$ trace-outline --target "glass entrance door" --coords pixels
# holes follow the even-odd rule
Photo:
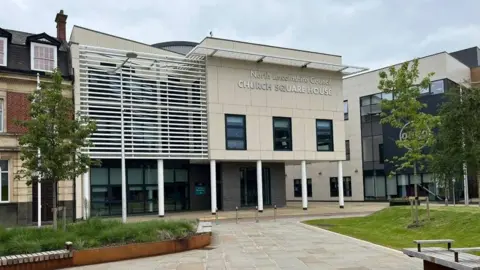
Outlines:
[[[240,193],[241,199],[241,207],[253,207],[258,205],[257,196],[257,181],[256,168],[240,168],[241,186]],[[268,168],[263,168],[262,182],[263,200],[263,205],[271,205],[271,197],[270,172]]]
[[[189,187],[188,170],[184,169],[165,169],[164,173],[165,189],[164,187],[165,197],[165,211],[181,211],[190,209],[189,194]]]

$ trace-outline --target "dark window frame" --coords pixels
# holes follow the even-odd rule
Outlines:
[[[272,117],[272,121],[273,139],[273,147],[274,151],[292,151],[293,147],[293,142],[292,125],[292,121],[290,117]],[[277,130],[281,130],[288,131],[289,135],[289,138],[284,139],[280,138],[276,138],[275,131]],[[276,128],[275,125],[275,121],[278,121],[276,120],[283,121],[287,120],[288,122],[288,128]],[[289,147],[287,148],[277,148],[276,145],[277,142],[283,142],[283,140],[287,142]]]
[[[344,121],[349,120],[349,107],[348,100],[344,100],[343,102],[344,106]],[[347,109],[345,113],[345,103],[346,105],[346,109]]]
[[[350,140],[345,140],[345,145],[346,159],[347,161],[351,159],[350,144]]]
[[[317,152],[333,152],[334,150],[334,146],[333,121],[329,119],[316,119],[315,123],[316,135],[316,144]],[[318,129],[318,122],[329,122],[330,126],[330,137],[329,135],[330,142],[328,150],[319,150],[319,146]]]
[[[302,192],[301,179],[294,179],[293,183],[294,185],[294,196],[295,198],[299,198],[302,197]],[[313,198],[313,185],[312,180],[311,178],[307,178],[307,197],[311,198],[312,196]],[[296,188],[297,184],[299,187],[299,193],[296,192]]]
[[[226,150],[231,150],[242,151],[247,150],[247,144],[246,125],[247,125],[246,121],[246,117],[245,115],[233,114],[225,114],[225,146]],[[228,146],[228,141],[231,140],[239,141],[243,140],[236,137],[229,137],[228,134],[228,128],[233,128],[238,129],[242,127],[231,125],[229,125],[227,121],[228,117],[241,117],[243,120],[243,139],[244,147],[242,148],[232,148]]]
[[[344,197],[352,197],[352,190],[351,183],[352,181],[350,176],[344,176],[343,179],[343,189]],[[330,197],[339,197],[338,188],[338,177],[330,177],[329,183],[330,185]]]

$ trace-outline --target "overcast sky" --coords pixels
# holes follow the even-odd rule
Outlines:
[[[62,8],[69,17],[67,21],[67,39],[74,24],[150,44],[165,41],[177,40],[200,41],[212,30],[214,37],[233,39],[342,55],[344,64],[376,68],[443,51],[452,51],[480,45],[480,21],[478,14],[480,7],[480,0],[231,0],[38,0],[0,0],[2,13],[0,17],[0,27],[36,33],[45,32],[52,35],[56,35],[54,19],[57,12]]]

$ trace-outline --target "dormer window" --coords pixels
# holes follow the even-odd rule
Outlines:
[[[57,66],[57,47],[55,46],[37,43],[31,42],[31,69],[37,71],[52,72]]]
[[[7,38],[3,37],[0,37],[0,66],[6,66],[7,64],[7,46],[8,42]]]

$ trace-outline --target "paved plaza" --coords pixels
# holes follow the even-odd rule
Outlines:
[[[299,223],[302,217],[283,218],[276,221],[270,220],[261,221],[257,223],[251,220],[241,222],[237,225],[234,221],[222,222],[213,226],[214,239],[210,247],[203,249],[168,255],[90,266],[75,268],[77,270],[96,270],[159,269],[195,270],[204,269],[335,269],[353,270],[370,269],[422,269],[422,262],[417,259],[410,258],[396,251],[377,246]]]

